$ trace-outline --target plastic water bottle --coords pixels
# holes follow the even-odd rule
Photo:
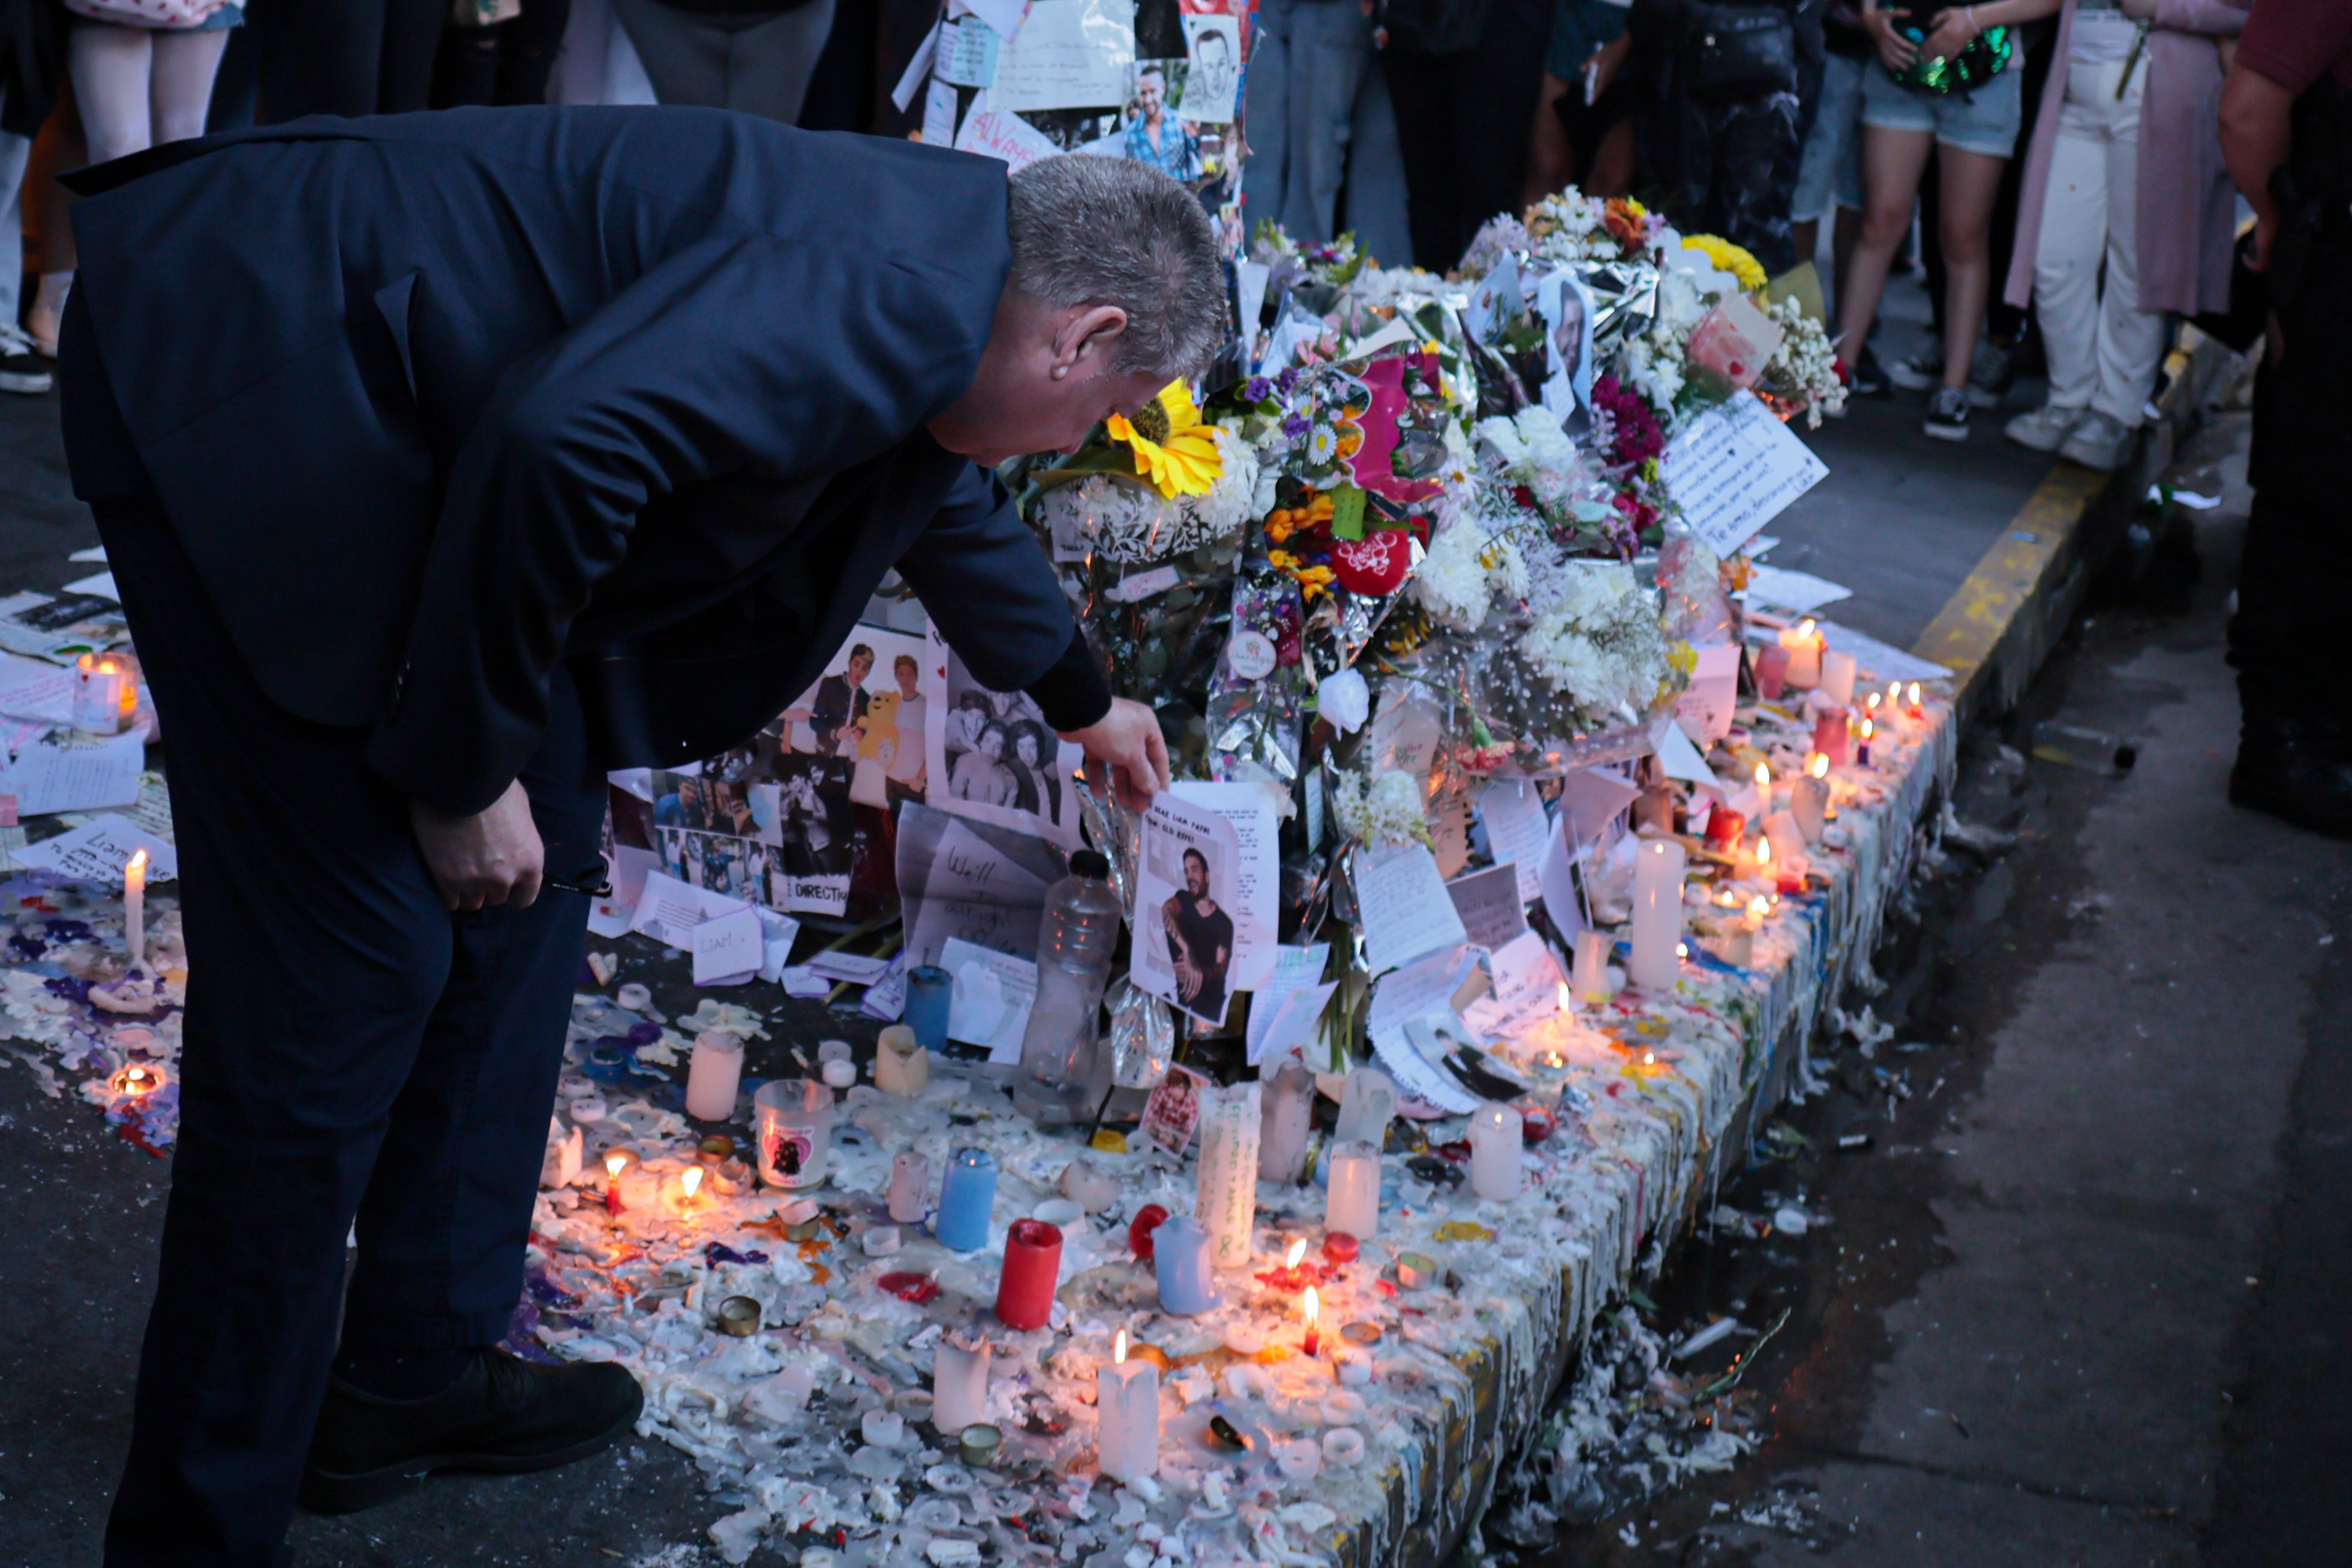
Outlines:
[[[1040,933],[1037,991],[1025,1032],[1014,1085],[1015,1107],[1043,1125],[1066,1122],[1089,1117],[1108,1084],[1108,1064],[1102,1061],[1098,1026],[1101,1004],[1120,930],[1124,909],[1108,882],[1108,864],[1100,853],[1080,849],[1070,857],[1070,875],[1048,891]]]

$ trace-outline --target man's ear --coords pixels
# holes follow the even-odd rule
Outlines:
[[[1122,334],[1128,322],[1127,311],[1115,305],[1100,304],[1078,308],[1066,316],[1054,336],[1052,368],[1056,380],[1098,348],[1107,351],[1110,343]]]

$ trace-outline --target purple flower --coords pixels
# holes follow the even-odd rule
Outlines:
[[[1247,381],[1244,391],[1245,400],[1252,403],[1261,403],[1266,401],[1273,394],[1273,384],[1266,377],[1254,376]]]
[[[1295,412],[1286,416],[1281,427],[1285,436],[1294,440],[1304,438],[1310,427],[1310,422],[1303,416]]]

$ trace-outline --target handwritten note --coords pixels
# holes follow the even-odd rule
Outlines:
[[[1664,478],[1685,519],[1700,539],[1718,554],[1727,556],[1828,474],[1827,466],[1750,393],[1741,392],[1694,419],[1670,443],[1664,457]]]
[[[1115,0],[1035,0],[1000,58],[992,89],[992,110],[1033,110],[1116,106],[1126,101],[1129,70],[1136,59],[1132,6]]]
[[[1851,588],[1808,573],[1754,563],[1746,590],[1749,602],[1764,604],[1801,615],[1810,614],[1824,605],[1853,596]]]
[[[1491,950],[1499,949],[1527,931],[1524,906],[1518,895],[1517,868],[1504,864],[1447,881],[1445,889],[1473,944]]]
[[[134,731],[91,745],[59,744],[53,739],[33,743],[19,752],[5,773],[5,790],[17,797],[20,816],[27,816],[56,813],[135,805],[140,796],[140,776],[144,762],[144,743],[142,735]]]
[[[1489,965],[1495,986],[1495,998],[1507,1012],[1515,1015],[1537,1003],[1556,1009],[1563,976],[1555,957],[1539,934],[1529,930],[1492,954]]]
[[[997,33],[976,16],[948,24],[940,32],[933,68],[936,79],[960,86],[985,89],[992,86],[997,68],[1002,42]]]
[[[1291,996],[1316,986],[1328,963],[1328,943],[1319,943],[1306,947],[1277,946],[1271,973],[1255,992],[1245,1036],[1248,1063],[1254,1067],[1276,1053],[1270,1031]],[[1319,1018],[1321,1005],[1317,1005],[1316,1015]]]
[[[1022,1041],[1037,990],[1037,970],[1034,963],[959,941],[949,942],[940,963],[953,977],[948,1028],[949,1038],[989,1048],[992,1062],[1011,1063],[1019,1061]]]
[[[1522,902],[1540,896],[1538,868],[1550,828],[1542,800],[1531,780],[1501,779],[1489,782],[1476,795],[1475,809],[1485,827],[1491,858],[1497,864],[1514,864]]]
[[[975,107],[966,117],[954,141],[954,149],[998,158],[1014,173],[1047,157],[1056,155],[1059,151],[1047,138],[1011,112],[993,107]]]
[[[69,879],[119,887],[131,855],[143,848],[149,856],[148,878],[151,884],[176,879],[176,850],[170,843],[116,816],[102,816],[90,822],[36,844],[14,849],[13,857],[19,868],[52,870]]]
[[[761,969],[764,954],[761,925],[756,910],[749,907],[698,923],[692,930],[692,975],[697,985],[741,984],[751,979]]]
[[[751,910],[747,902],[708,889],[698,889],[659,871],[648,871],[630,930],[690,952],[694,948],[694,931],[704,921]]]
[[[1376,974],[1409,963],[1432,950],[1466,943],[1469,935],[1446,892],[1433,855],[1423,846],[1410,844],[1367,849],[1359,855],[1355,867],[1357,900],[1372,972]]]

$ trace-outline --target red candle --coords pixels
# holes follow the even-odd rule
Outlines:
[[[1045,1327],[1048,1321],[1057,1284],[1063,1241],[1059,1229],[1050,1224],[1029,1217],[1016,1222],[1008,1230],[1005,1258],[995,1310],[999,1320],[1009,1328],[1026,1331]]]
[[[1353,1263],[1359,1258],[1360,1245],[1358,1237],[1344,1232],[1328,1232],[1322,1245],[1322,1253],[1327,1261],[1339,1266]]]
[[[1134,1257],[1140,1260],[1152,1260],[1154,1257],[1154,1234],[1159,1226],[1170,1217],[1169,1211],[1158,1204],[1145,1205],[1135,1215],[1129,1226],[1130,1247]]]
[[[1728,852],[1740,842],[1747,824],[1746,816],[1719,803],[1713,806],[1708,816],[1705,837],[1710,847],[1721,851]]]
[[[608,1214],[617,1214],[623,1211],[619,1183],[622,1175],[627,1167],[627,1158],[624,1155],[615,1153],[607,1157],[605,1163],[608,1173],[608,1179],[604,1201]]]
[[[1318,1356],[1320,1347],[1318,1295],[1314,1288],[1308,1286],[1304,1292],[1302,1309],[1306,1327],[1302,1343],[1302,1353],[1310,1359]]]
[[[1816,721],[1813,742],[1813,750],[1826,756],[1832,766],[1845,765],[1851,761],[1850,745],[1849,713],[1844,708],[1830,707],[1821,710]]]
[[[1767,700],[1778,700],[1782,693],[1790,656],[1788,647],[1771,643],[1757,649],[1753,656],[1753,671],[1759,696]]]

